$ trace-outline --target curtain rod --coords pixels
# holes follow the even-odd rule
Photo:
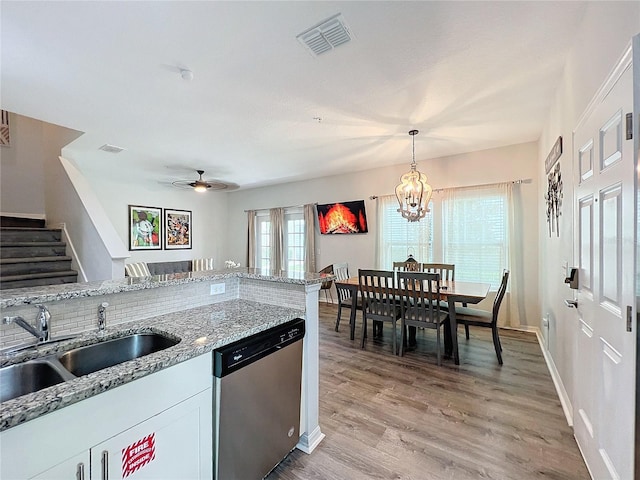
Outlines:
[[[498,185],[504,183],[521,184],[525,183],[527,184],[532,183],[531,177],[526,179],[519,179],[511,181],[482,184],[464,186],[433,189],[434,193],[440,192],[446,190],[453,189],[457,189],[479,187]],[[370,200],[375,200],[380,196],[374,195],[369,197]]]
[[[266,208],[256,209],[245,209],[244,212],[246,213],[252,210],[257,211],[255,212],[261,211],[265,211],[270,210],[273,208],[281,208],[285,209],[290,208],[301,208],[308,204],[303,204],[301,205],[295,205],[279,207]],[[314,205],[318,205],[317,201],[316,203],[311,203]]]

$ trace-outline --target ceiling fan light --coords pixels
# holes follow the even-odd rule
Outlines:
[[[194,186],[194,190],[197,192],[206,192],[207,190],[207,186],[202,184],[197,184]]]

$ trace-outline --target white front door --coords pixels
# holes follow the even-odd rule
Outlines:
[[[628,308],[634,305],[635,247],[634,178],[633,140],[626,140],[626,114],[632,112],[633,76],[630,48],[584,114],[573,135],[573,156],[575,179],[574,197],[576,229],[574,252],[579,269],[579,289],[576,294],[578,318],[575,366],[574,417],[575,436],[593,478],[598,480],[610,478],[627,480],[633,478],[635,399],[635,369],[636,359],[635,336],[627,326]]]

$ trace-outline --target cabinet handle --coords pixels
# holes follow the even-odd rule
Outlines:
[[[101,463],[102,467],[102,480],[108,480],[109,473],[108,460],[109,452],[105,449],[102,453]]]
[[[80,462],[77,466],[76,476],[76,480],[85,480],[84,469],[84,463]]]

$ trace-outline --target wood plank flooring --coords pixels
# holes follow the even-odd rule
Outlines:
[[[551,378],[534,334],[501,329],[504,365],[498,366],[489,329],[471,327],[471,340],[465,341],[462,327],[459,333],[461,366],[455,366],[452,360],[444,359],[441,368],[436,365],[434,330],[418,331],[418,347],[401,358],[392,354],[390,326],[386,324],[382,340],[372,340],[370,331],[365,350],[360,349],[361,327],[359,316],[355,341],[349,341],[348,318],[335,333],[336,306],[320,302],[320,426],[326,437],[310,456],[296,449],[268,476],[267,480],[452,479],[588,479],[589,475],[564,415]]]

